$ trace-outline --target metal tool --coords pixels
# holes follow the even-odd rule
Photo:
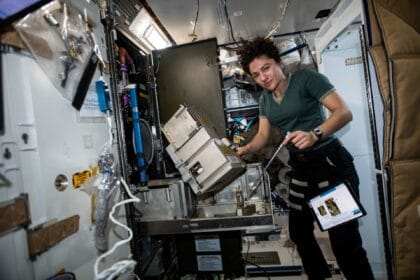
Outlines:
[[[283,141],[278,147],[272,156],[269,161],[266,165],[263,170],[263,172],[260,177],[257,181],[255,185],[253,186],[252,187],[250,192],[249,197],[252,197],[255,193],[260,185],[261,185],[261,181],[263,180],[264,174],[267,170],[268,168],[271,164],[274,159],[280,151],[284,146]],[[287,138],[289,133],[288,131],[285,137],[286,138]]]

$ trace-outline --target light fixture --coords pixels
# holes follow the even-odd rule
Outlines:
[[[143,37],[156,49],[161,49],[167,47],[169,44],[167,40],[163,37],[161,35],[154,25],[152,23],[146,30]]]
[[[153,20],[146,10],[143,7],[129,26],[129,30],[134,33],[143,44],[147,46],[150,50],[161,49],[170,46],[169,41],[159,27],[155,24]]]

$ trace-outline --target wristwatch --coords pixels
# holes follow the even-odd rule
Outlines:
[[[315,128],[312,130],[315,135],[316,135],[318,139],[317,141],[320,141],[323,135],[323,132],[319,129],[321,128],[316,127],[318,128]]]

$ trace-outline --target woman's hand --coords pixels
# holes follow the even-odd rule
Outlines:
[[[236,153],[239,157],[240,156],[244,155],[248,153],[249,149],[246,144],[245,146],[239,147],[236,149]]]
[[[310,132],[298,130],[299,131],[290,132],[287,137],[285,137],[283,144],[287,145],[290,141],[296,148],[303,150],[302,149],[308,148],[314,145],[318,140],[317,136],[312,132]]]

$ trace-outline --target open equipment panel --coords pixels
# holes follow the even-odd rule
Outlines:
[[[95,163],[95,157],[100,151],[100,141],[106,141],[110,131],[113,136],[113,145],[119,153],[116,159],[120,163],[121,174],[134,194],[140,199],[140,203],[125,206],[127,223],[133,230],[131,249],[134,259],[138,262],[137,271],[140,275],[153,274],[151,265],[156,256],[164,257],[165,269],[157,274],[168,274],[175,270],[171,259],[177,234],[190,234],[194,232],[213,232],[259,230],[271,230],[273,226],[270,192],[261,164],[247,165],[235,158],[234,152],[219,140],[225,133],[223,101],[220,89],[220,74],[217,59],[217,42],[213,39],[146,55],[132,39],[119,29],[115,31],[113,19],[106,16],[106,10],[98,10],[94,3],[86,4],[83,0],[70,3],[77,9],[84,12],[93,28],[97,42],[108,67],[97,69],[91,81],[88,93],[79,111],[75,108],[55,90],[31,56],[15,51],[1,56],[8,71],[3,77],[6,81],[6,103],[15,108],[19,107],[18,99],[9,100],[13,90],[27,96],[21,99],[27,109],[16,112],[27,112],[21,118],[28,118],[26,125],[10,117],[11,113],[7,106],[5,123],[16,123],[19,131],[28,136],[26,140],[18,135],[7,134],[2,140],[2,145],[12,158],[3,165],[9,178],[14,173],[24,177],[23,187],[20,191],[26,191],[32,176],[25,174],[37,171],[41,174],[46,174],[41,181],[54,182],[58,191],[65,191],[67,186],[73,183],[74,190],[64,196],[59,193],[47,191],[48,183],[38,183],[46,187],[37,192],[29,188],[29,198],[47,199],[70,207],[62,208],[56,205],[58,217],[73,213],[71,205],[76,205],[82,222],[76,240],[88,240],[93,231],[86,225],[90,204],[77,188],[85,183],[68,182],[68,178],[79,178],[94,171],[78,172]],[[164,148],[170,144],[161,132],[161,116],[171,116],[176,111],[169,111],[170,107],[163,105],[160,92],[164,86],[155,82],[165,78],[161,75],[166,69],[164,62],[167,54],[175,50],[179,53],[185,51],[185,58],[173,67],[186,67],[186,73],[202,68],[209,71],[201,78],[208,83],[207,88],[213,90],[205,101],[202,96],[194,96],[195,92],[203,92],[199,84],[189,92],[196,102],[188,102],[196,108],[210,116],[208,120],[217,124],[215,134],[210,137],[224,156],[228,154],[236,161],[235,173],[215,189],[207,190],[198,196],[187,182],[183,181]],[[40,264],[33,263],[37,278],[46,278],[59,268],[60,258],[54,258],[52,262],[48,260],[52,254],[60,254],[66,243],[59,247],[52,247],[38,259]],[[95,93],[110,93],[110,108],[113,118],[113,128],[109,131],[98,106],[101,101],[95,100]],[[12,76],[26,76],[27,71],[40,74],[28,80],[31,86],[24,85],[23,89],[12,86]],[[68,269],[83,275],[93,264],[80,259],[74,263],[68,261]],[[24,160],[25,164],[21,166],[14,160],[17,153],[24,159],[32,155],[41,158],[39,166],[34,169],[33,162]],[[57,157],[64,148],[64,156],[75,163],[63,162],[52,167],[47,161]],[[57,218],[51,214],[39,217],[32,206],[32,223]],[[45,140],[51,129],[58,132],[53,145]],[[262,181],[258,191],[249,198],[250,187],[258,181]],[[13,234],[1,241],[9,244],[6,251],[15,251],[9,238],[18,238]],[[182,62],[192,65],[188,58],[195,59],[203,57],[207,59],[192,63],[195,69],[182,66]],[[84,250],[95,249],[92,241],[86,246],[84,241],[74,248],[82,246]],[[28,278],[32,273],[30,269],[19,272],[20,278]],[[30,88],[43,92],[42,98],[29,98],[35,95]],[[57,109],[46,110],[46,100]],[[10,137],[15,137],[20,148],[16,149]],[[83,153],[70,153],[68,145]],[[67,122],[63,125],[59,120],[60,113]],[[197,49],[196,57],[186,54]],[[79,150],[78,136],[84,137]],[[173,81],[173,85],[182,86],[182,81]],[[53,152],[40,154],[41,150],[48,151],[48,146]],[[12,187],[18,186],[19,180],[14,180]],[[43,52],[49,54],[49,49],[44,47]],[[86,252],[87,258],[95,257]],[[113,235],[110,245],[116,241]],[[7,132],[15,131],[8,126]],[[184,92],[182,87],[175,92]],[[21,238],[22,230],[16,233]],[[215,106],[207,106],[212,101]],[[77,196],[71,196],[73,192],[77,192]],[[51,20],[52,29],[56,26]],[[25,262],[24,266],[30,268]]]
[[[145,167],[149,176],[146,183],[141,182],[141,169],[138,165],[138,158],[131,134],[133,130],[132,109],[128,104],[123,110],[126,117],[122,118],[126,155],[130,158],[124,169],[129,172],[130,184],[135,186],[136,195],[141,201],[135,204],[133,224],[137,227],[139,233],[137,237],[142,246],[153,253],[139,256],[141,263],[150,263],[140,275],[155,276],[162,276],[177,267],[180,273],[210,273],[228,271],[232,260],[223,245],[210,256],[191,251],[190,255],[197,263],[193,272],[182,265],[187,265],[179,250],[187,240],[202,239],[202,235],[210,232],[217,241],[225,244],[225,238],[235,239],[238,246],[234,247],[240,257],[241,249],[241,232],[258,231],[270,231],[274,229],[271,203],[270,186],[261,164],[245,164],[229,146],[225,139],[226,131],[224,105],[221,89],[221,74],[218,62],[217,41],[214,39],[153,51],[150,56],[142,55],[129,39],[120,34],[117,47],[126,49],[126,56],[135,57],[134,61],[142,60],[144,69],[138,69],[134,75],[129,74],[127,83],[135,83],[139,89],[139,115],[145,116],[145,127],[150,126],[152,133],[146,134],[141,130],[143,138],[152,137],[145,143],[153,143],[153,159]],[[233,275],[242,275],[244,266],[238,267],[241,257],[235,260]],[[175,253],[178,258],[171,258],[162,254],[163,250]],[[216,267],[208,268],[210,259],[219,263]],[[257,183],[261,184],[257,191],[251,194],[251,188]],[[157,266],[165,267],[160,271]]]

